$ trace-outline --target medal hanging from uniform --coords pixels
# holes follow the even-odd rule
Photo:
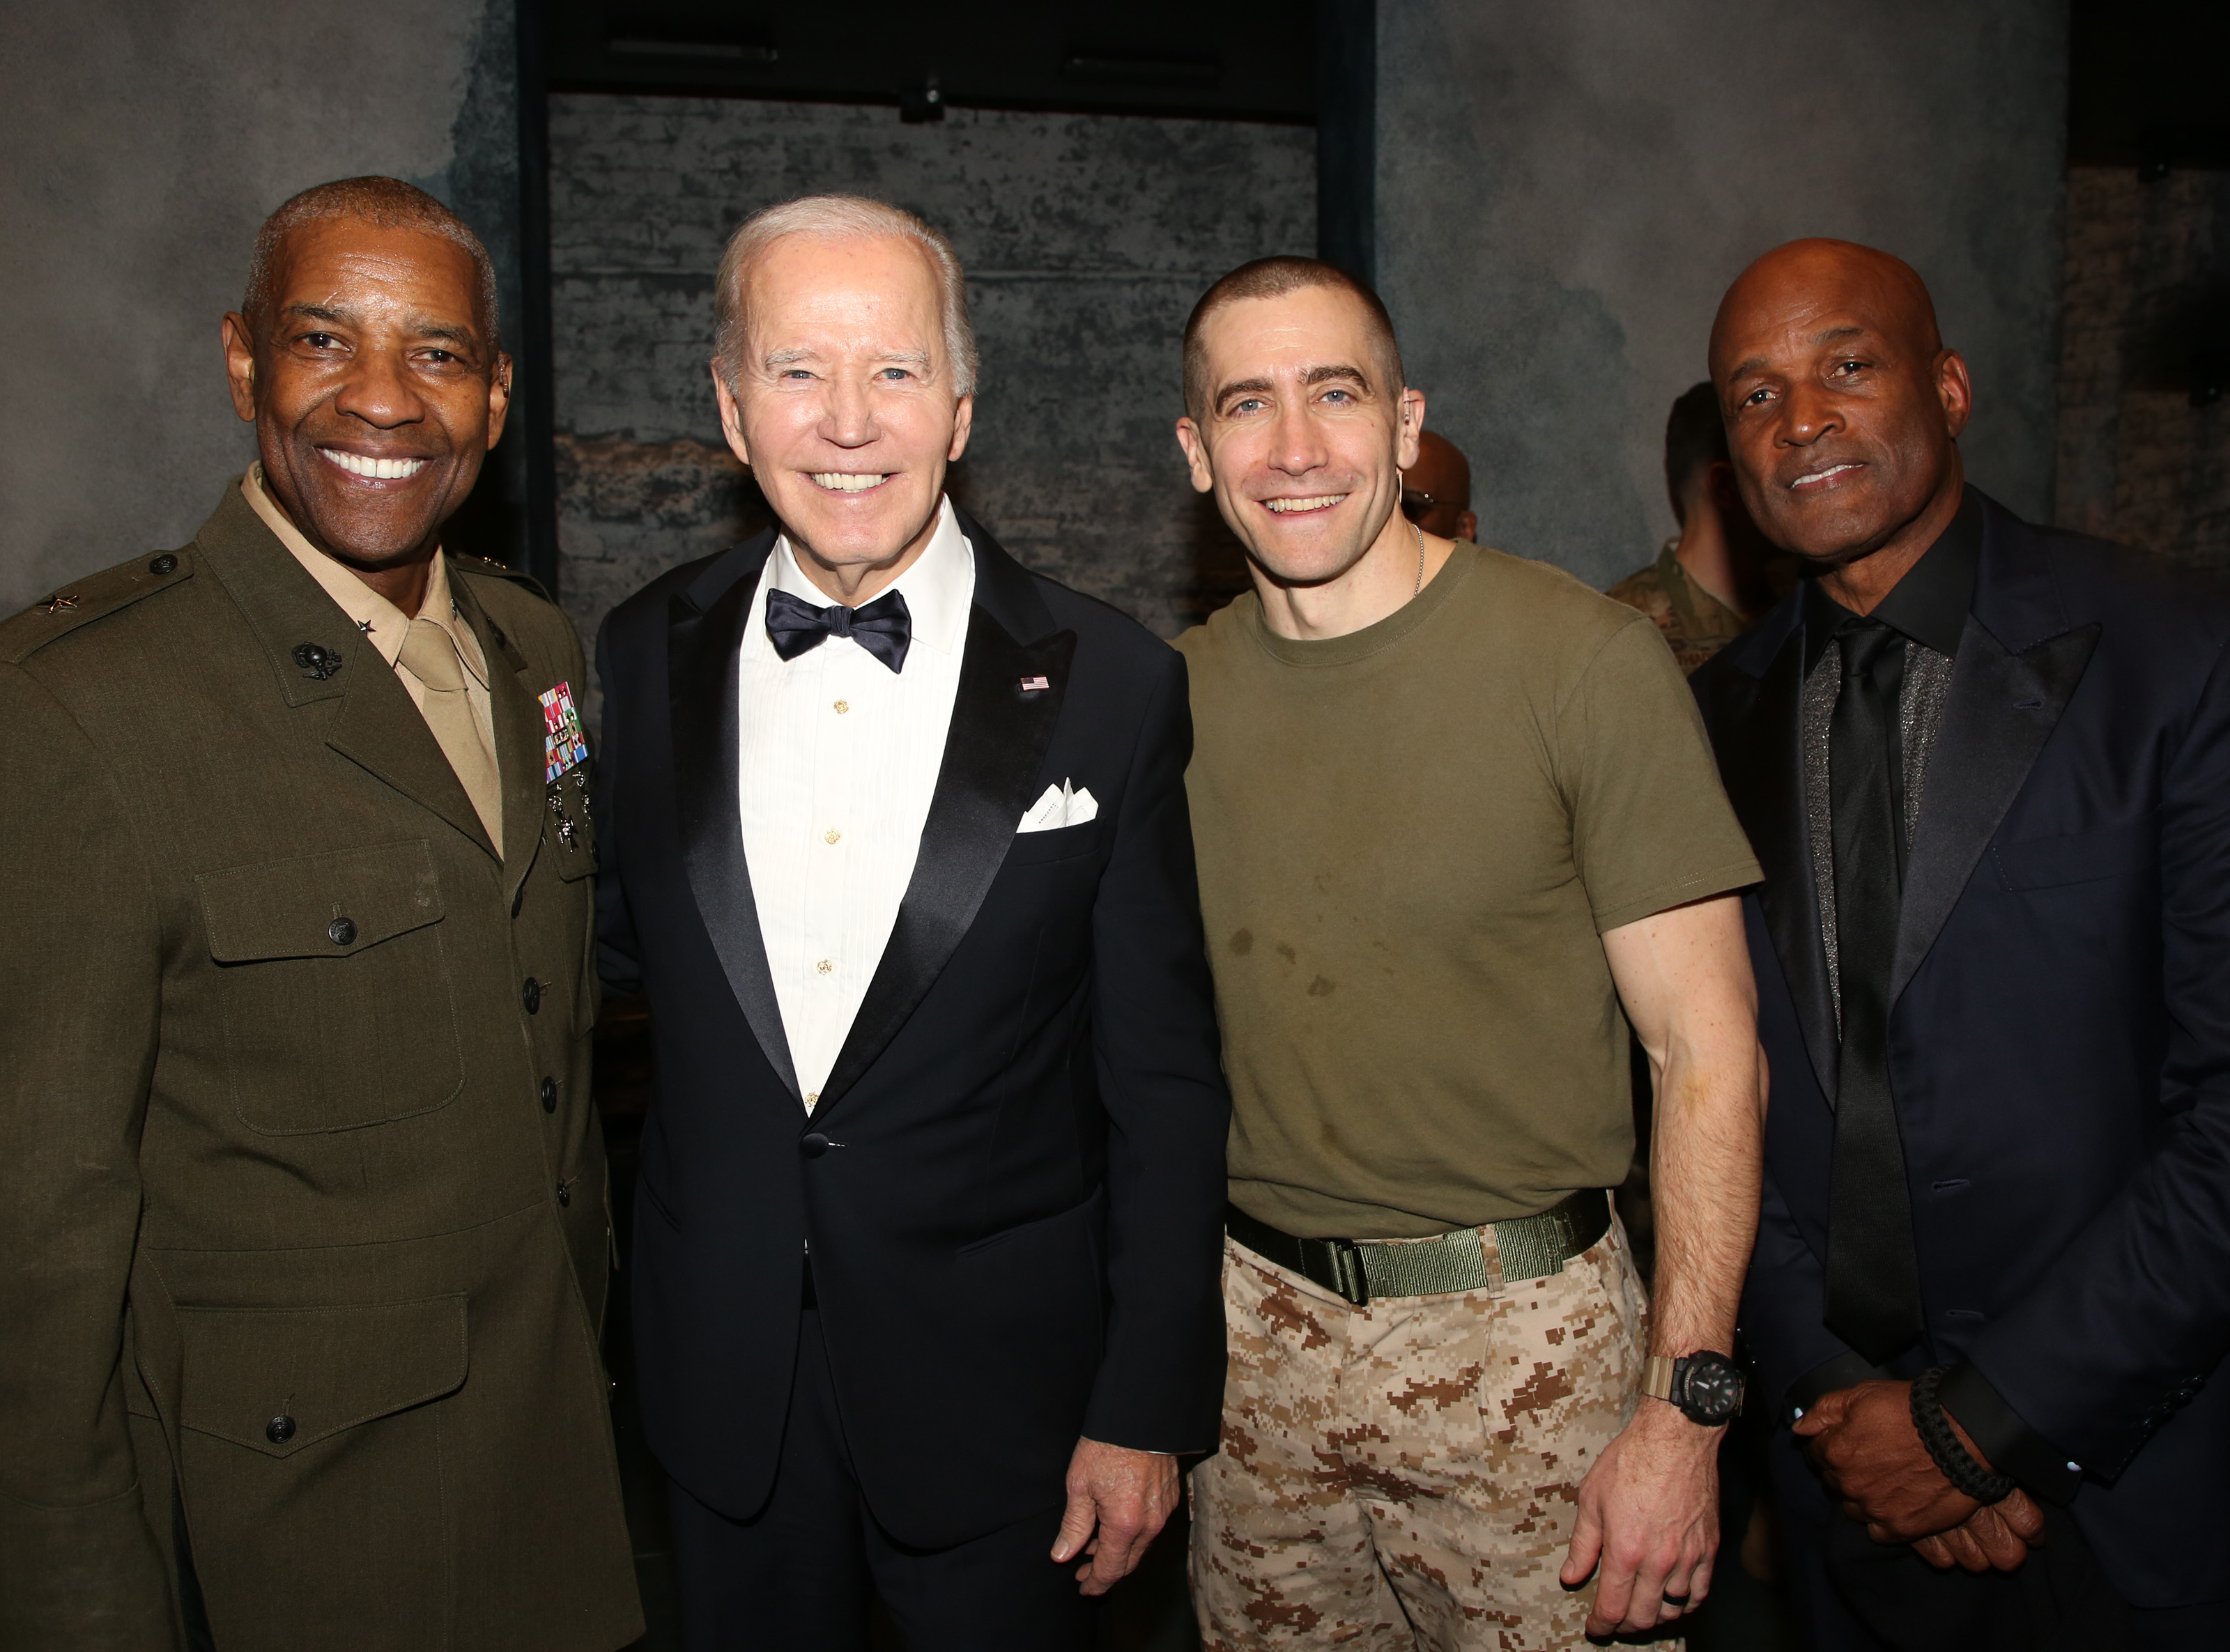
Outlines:
[[[566,809],[565,776],[570,773],[583,819],[589,819],[588,781],[585,762],[589,755],[583,727],[570,691],[570,682],[563,682],[538,697],[545,723],[545,777],[547,801],[560,842],[569,853],[574,850],[577,827]]]

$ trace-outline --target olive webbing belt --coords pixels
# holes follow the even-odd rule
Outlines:
[[[1295,1237],[1232,1207],[1227,1209],[1226,1231],[1241,1245],[1361,1307],[1376,1299],[1464,1292],[1547,1276],[1600,1241],[1611,1225],[1608,1194],[1602,1189],[1584,1189],[1533,1216],[1492,1224],[1498,1267],[1490,1270],[1479,1228],[1463,1229],[1421,1240],[1370,1241]]]

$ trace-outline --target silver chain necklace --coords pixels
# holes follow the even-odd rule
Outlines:
[[[1413,521],[1412,527],[1416,535],[1419,547],[1419,560],[1415,584],[1413,589],[1413,601],[1421,592],[1426,569],[1427,556],[1425,538],[1421,525]]]

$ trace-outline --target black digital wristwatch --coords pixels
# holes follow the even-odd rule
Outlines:
[[[1730,1357],[1711,1350],[1703,1350],[1679,1359],[1652,1355],[1647,1363],[1643,1394],[1673,1404],[1690,1420],[1702,1426],[1716,1427],[1731,1422],[1742,1411],[1745,1385],[1742,1372]]]

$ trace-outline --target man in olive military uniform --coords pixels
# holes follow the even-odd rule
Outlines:
[[[260,458],[189,545],[75,580],[0,627],[0,1644],[51,1652],[210,1645],[227,1652],[609,1651],[641,1633],[597,1344],[611,1253],[604,1160],[589,1089],[592,829],[574,701],[584,669],[570,626],[529,580],[438,547],[502,426],[509,389],[486,251],[439,202],[393,179],[353,179],[296,196],[264,227],[243,310],[223,324],[235,406],[255,424]]]
[[[1764,538],[1751,521],[1737,486],[1716,389],[1706,381],[1692,387],[1673,402],[1666,430],[1664,461],[1668,495],[1681,532],[1664,544],[1655,562],[1609,588],[1606,595],[1647,614],[1664,635],[1684,673],[1692,673],[1794,587],[1794,560]]]

